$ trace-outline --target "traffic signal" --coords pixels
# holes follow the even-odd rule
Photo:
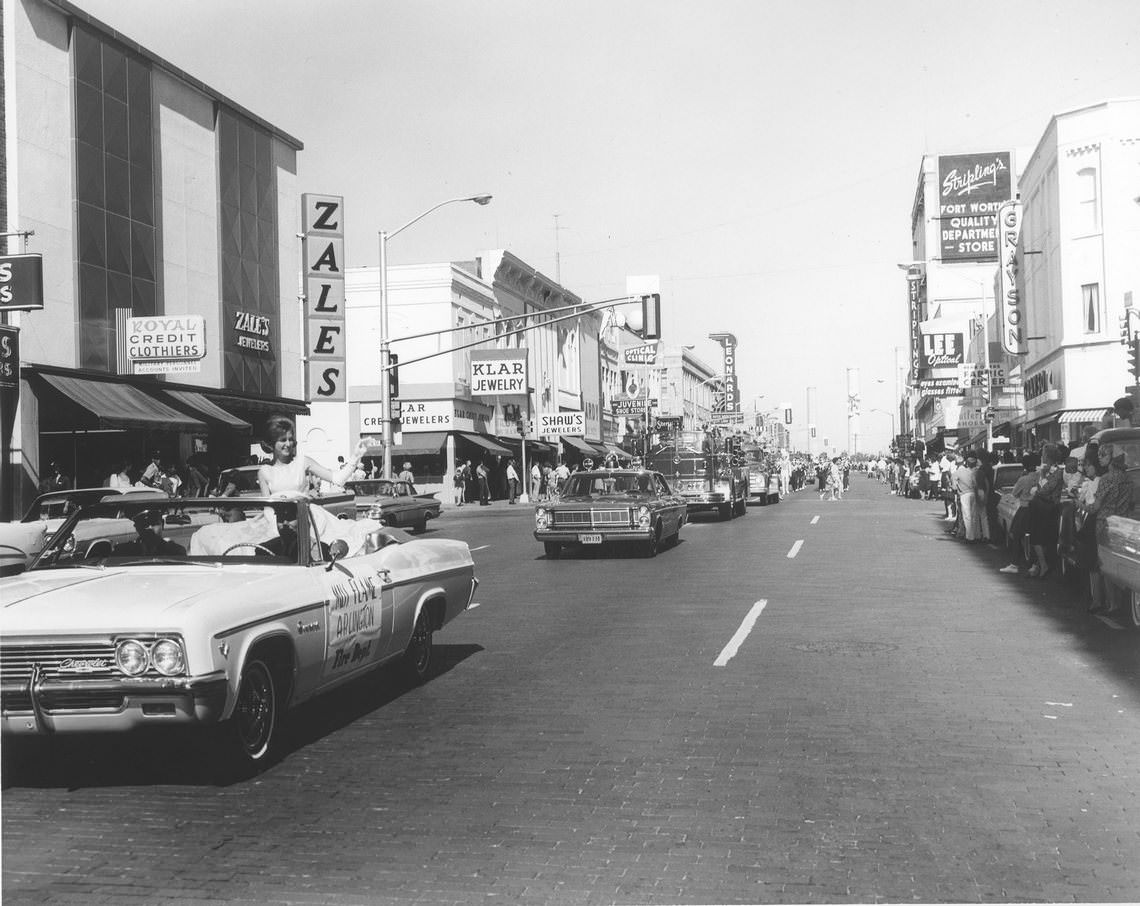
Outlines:
[[[660,322],[660,295],[656,294],[642,295],[642,338],[647,339],[659,339],[661,335]]]
[[[1128,344],[1127,348],[1129,369],[1132,375],[1140,382],[1140,339],[1132,339]]]
[[[399,399],[398,357],[396,354],[389,352],[388,357],[388,364],[387,377],[389,388],[389,399],[394,400]]]
[[[784,420],[785,424],[791,425],[793,422],[793,415],[792,408],[789,407],[784,409]]]
[[[1126,346],[1132,342],[1133,336],[1133,327],[1132,322],[1135,311],[1134,309],[1129,308],[1118,318],[1120,326],[1120,342]]]

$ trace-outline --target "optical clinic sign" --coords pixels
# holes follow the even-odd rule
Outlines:
[[[472,396],[524,395],[528,392],[527,373],[527,350],[472,350],[470,382]]]
[[[960,333],[936,333],[922,335],[922,368],[933,368],[962,365],[964,350],[964,335]]]
[[[1011,152],[992,153],[942,156],[938,158],[940,256],[942,261],[996,261],[998,257],[998,236],[997,213],[1001,205],[1012,198]]]

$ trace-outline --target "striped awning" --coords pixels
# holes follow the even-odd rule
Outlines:
[[[1113,410],[1106,408],[1070,410],[1061,413],[1058,420],[1061,424],[1084,423],[1099,423]]]
[[[65,397],[90,413],[101,427],[112,428],[164,430],[191,432],[206,432],[208,428],[205,422],[179,412],[138,387],[126,383],[95,380],[77,376],[41,372],[42,379]]]

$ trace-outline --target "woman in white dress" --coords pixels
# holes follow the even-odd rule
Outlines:
[[[363,439],[359,442],[353,454],[342,468],[332,470],[303,455],[298,455],[294,422],[286,416],[273,416],[267,422],[265,442],[271,448],[273,462],[259,467],[258,480],[261,493],[265,497],[292,498],[308,496],[311,475],[342,488],[358,468],[367,446]],[[364,536],[380,523],[367,519],[355,521],[338,519],[317,504],[311,504],[309,509],[322,541],[328,543],[339,538],[349,543],[350,551],[356,551],[362,546]]]
[[[292,420],[284,416],[273,416],[268,421],[266,431],[266,443],[270,447],[273,458],[272,463],[261,466],[258,472],[259,487],[263,496],[302,496],[308,493],[310,474],[342,488],[358,467],[367,445],[363,440],[359,442],[352,458],[340,469],[334,471],[323,466],[309,457],[298,454],[295,427]]]

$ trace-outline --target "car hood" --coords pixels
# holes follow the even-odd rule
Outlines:
[[[222,569],[164,564],[160,566],[138,566],[122,568],[45,570],[25,573],[4,582],[0,612],[0,631],[6,634],[29,631],[38,632],[54,630],[79,632],[113,626],[154,625],[158,616],[171,616],[197,599],[231,598],[235,589],[264,578],[269,567],[251,567],[246,570]]]

